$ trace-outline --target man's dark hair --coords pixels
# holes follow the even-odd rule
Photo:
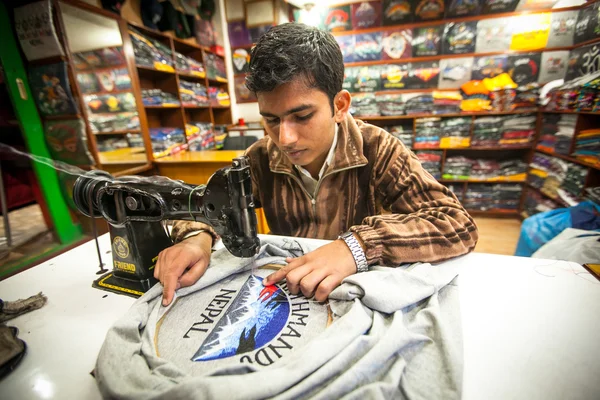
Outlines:
[[[309,87],[318,88],[328,96],[333,110],[334,97],[342,88],[344,73],[343,57],[339,45],[331,34],[303,24],[295,23],[286,23],[272,28],[260,38],[251,53],[249,72],[246,78],[246,85],[249,90],[255,93],[272,91],[278,86],[289,82],[298,77],[303,77]]]

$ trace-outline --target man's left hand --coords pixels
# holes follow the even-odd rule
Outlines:
[[[308,298],[314,296],[317,301],[323,302],[334,289],[341,284],[343,279],[357,272],[356,264],[351,252],[344,241],[338,239],[298,258],[286,258],[287,265],[276,272],[266,277],[262,284],[266,286],[274,284],[286,278],[290,293],[295,294],[301,292]]]

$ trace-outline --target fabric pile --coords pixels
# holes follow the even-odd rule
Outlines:
[[[468,210],[502,212],[510,213],[518,210],[522,189],[521,184],[469,184],[466,191],[465,198],[462,202],[463,206]]]
[[[424,169],[431,174],[434,178],[439,179],[441,175],[441,167],[442,151],[417,151],[416,154]]]
[[[551,88],[546,95],[545,101],[547,101],[546,109],[556,111],[590,111],[594,112],[600,110],[600,71],[596,71],[576,78],[557,87],[550,86]],[[553,85],[552,82],[547,85]]]
[[[385,116],[392,116],[403,115],[405,112],[405,104],[401,95],[386,95],[382,96],[378,96],[376,100],[377,106],[379,110],[380,115]]]
[[[367,94],[355,95],[352,99],[352,105],[350,111],[351,115],[355,117],[380,116],[379,110],[376,99],[374,94],[369,93]]]
[[[459,91],[453,92],[447,92],[449,91],[442,92],[434,91],[432,95],[433,99],[433,114],[455,114],[461,112],[460,105],[462,100],[462,96]]]
[[[441,118],[431,117],[433,118],[420,118],[415,120],[415,130],[414,149],[434,149],[440,147],[440,138],[442,130],[441,126],[442,126]]]
[[[412,137],[413,135],[412,124],[410,125],[397,125],[384,127],[384,129],[392,135],[397,138],[408,148],[412,148]]]
[[[553,157],[538,153],[535,153],[531,163],[527,178],[529,183],[547,196],[566,206],[577,205],[580,201],[588,171],[587,168]]]
[[[532,142],[535,135],[536,122],[537,118],[534,114],[524,114],[516,116],[508,116],[503,118],[502,129],[503,129],[501,137],[497,143],[503,148],[508,148],[522,146],[526,145]]]
[[[568,168],[565,175],[564,179],[561,184],[561,189],[563,189],[570,193],[574,196],[578,197],[582,195],[588,171],[585,167],[570,163],[568,163]]]
[[[558,205],[554,202],[544,197],[540,194],[532,190],[528,190],[525,198],[523,208],[522,215],[525,219],[539,213],[549,211],[558,208]]]
[[[585,195],[586,199],[587,199],[594,202],[599,205],[600,205],[600,186],[596,186],[594,187],[590,187],[585,189]]]
[[[569,154],[571,144],[575,131],[575,126],[577,119],[577,115],[557,114],[544,114],[541,131],[540,140],[537,146],[537,148],[544,151],[566,155]]]
[[[531,114],[523,114],[516,116],[494,117],[484,117],[475,119],[473,137],[471,144],[473,148],[482,147],[496,147],[509,149],[526,145],[531,143],[535,135],[536,116]]]
[[[469,180],[499,182],[520,182],[526,180],[527,165],[523,161],[519,159],[500,161],[485,159],[471,159],[461,156],[447,158],[445,163],[442,178],[452,180]]]
[[[600,167],[600,129],[590,129],[581,131],[577,134],[575,144],[575,149],[572,155],[578,159],[587,163]]]
[[[503,117],[482,117],[474,119],[473,134],[471,145],[473,148],[480,147],[490,147],[497,146],[502,136],[502,129]]]
[[[136,399],[160,398],[259,399],[403,398],[461,399],[463,360],[461,323],[456,268],[441,268],[426,264],[413,265],[410,269],[375,267],[369,272],[350,276],[330,295],[328,305],[290,294],[285,283],[264,287],[260,280],[285,262],[285,257],[296,257],[312,250],[294,240],[275,238],[263,242],[259,253],[253,260],[236,258],[223,249],[214,253],[205,275],[193,286],[178,290],[174,301],[167,307],[161,306],[162,286],[158,284],[136,301],[126,314],[110,329],[98,357],[95,374],[103,398]]]
[[[441,121],[441,138],[439,147],[444,148],[468,148],[470,145],[470,138],[471,118],[448,118]]]
[[[413,97],[408,100],[405,105],[405,110],[407,115],[426,114],[432,114],[434,100],[432,95],[426,94]]]

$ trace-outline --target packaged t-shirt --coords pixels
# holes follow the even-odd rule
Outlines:
[[[440,62],[440,75],[438,87],[441,89],[458,89],[465,83],[471,80],[472,69],[474,60],[474,57],[467,57],[465,58],[456,58],[442,59]]]
[[[520,86],[535,82],[537,82],[540,69],[541,53],[532,53],[528,54],[512,55],[508,57],[509,74],[515,83]]]
[[[514,11],[519,3],[520,0],[483,0],[482,9],[482,14],[506,13]]]
[[[561,51],[543,52],[541,58],[540,73],[538,79],[538,83],[543,84],[559,79],[564,79],[567,71],[567,65],[569,58],[569,51]]]
[[[395,64],[393,65],[382,66],[380,70],[381,72],[381,86],[382,90],[400,90],[406,88],[406,80],[408,73],[409,64]]]
[[[449,5],[446,9],[446,17],[448,18],[469,16],[478,15],[480,11],[481,7],[482,0],[451,0]]]
[[[363,2],[352,4],[352,25],[354,30],[364,29],[368,28],[381,26],[382,18],[382,5],[380,1],[363,1]]]
[[[377,32],[375,33],[368,33],[355,35],[354,52],[354,61],[358,62],[363,61],[372,61],[381,59],[382,37],[381,33]]]
[[[437,88],[440,70],[438,62],[434,61],[429,62],[425,62],[411,63],[409,67],[409,72],[407,78],[407,89],[414,89]]]
[[[579,10],[578,18],[576,24],[574,34],[574,43],[580,43],[589,40],[594,37],[592,33],[595,25],[598,19],[596,13],[596,4],[594,3],[586,6]]]
[[[409,22],[413,21],[412,4],[410,0],[383,0],[383,25],[386,26],[403,24]]]
[[[572,46],[573,44],[575,28],[577,21],[578,11],[566,11],[564,12],[560,12],[552,13],[551,20],[551,27],[546,48]]]
[[[414,5],[414,15],[415,21],[423,21],[438,20],[443,18],[445,9],[443,0],[417,0],[413,3]]]
[[[419,57],[439,55],[440,54],[442,30],[442,25],[429,27],[415,28],[413,32],[412,49],[413,57]]]
[[[354,92],[372,92],[379,91],[381,86],[380,74],[379,67],[373,66],[366,67],[362,67],[356,68],[356,80],[354,84]]]
[[[472,79],[477,80],[481,80],[487,78],[491,78],[501,74],[508,71],[508,59],[506,55],[501,55],[497,56],[481,57],[476,57],[473,66],[472,75]]]
[[[512,36],[512,27],[508,18],[496,18],[492,19],[486,19],[478,21],[477,26],[476,51],[477,53],[498,52],[507,51],[510,47]]]
[[[402,29],[404,30],[384,31],[382,35],[382,59],[387,60],[396,60],[404,58],[410,58],[412,55],[412,31],[409,29]]]
[[[348,5],[344,6],[334,7],[328,9],[325,13],[324,25],[326,30],[330,32],[336,32],[347,31],[352,30],[351,13],[351,7]]]
[[[443,45],[443,54],[458,54],[473,53],[475,52],[477,32],[477,22],[473,21],[474,22],[469,22],[447,23],[444,28]]]
[[[354,35],[344,35],[340,36],[334,36],[339,45],[342,52],[343,58],[344,63],[350,63],[355,61],[354,56],[355,43],[355,39]]]

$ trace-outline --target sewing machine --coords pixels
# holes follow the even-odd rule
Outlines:
[[[89,217],[103,218],[108,222],[112,246],[113,270],[94,281],[94,287],[139,297],[156,283],[153,271],[159,253],[173,244],[166,227],[166,220],[186,220],[203,222],[212,226],[221,237],[224,245],[236,257],[252,257],[258,252],[260,244],[257,234],[257,221],[253,203],[250,170],[247,157],[234,158],[231,166],[216,171],[205,185],[192,185],[160,176],[145,177],[137,176],[127,176],[116,178],[104,171],[93,170],[78,178],[73,187],[73,199],[80,212]]]

